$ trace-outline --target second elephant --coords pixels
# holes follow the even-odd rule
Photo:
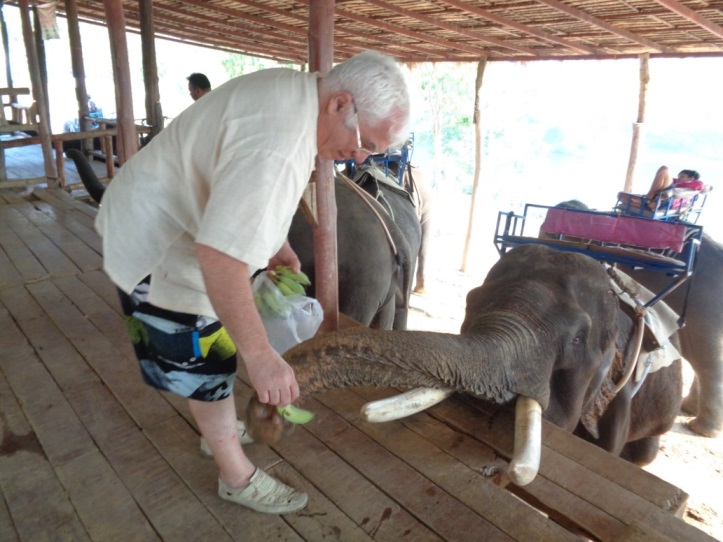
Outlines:
[[[421,240],[421,225],[410,197],[403,189],[391,187],[381,182],[375,184],[373,178],[366,180],[365,188],[374,187],[374,197],[358,186],[337,176],[335,183],[337,210],[338,277],[339,283],[339,311],[365,325],[380,329],[406,329],[410,297],[416,260]],[[314,261],[313,230],[305,215],[299,211],[293,219],[288,238],[291,245],[301,260],[302,268],[314,281]],[[313,297],[315,293],[313,285],[306,294]]]

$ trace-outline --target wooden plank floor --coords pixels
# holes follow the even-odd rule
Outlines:
[[[37,188],[31,193],[0,189],[0,495],[0,540],[185,541],[229,540],[450,541],[551,541],[578,540],[625,541],[714,540],[676,517],[682,513],[688,495],[681,490],[546,423],[540,476],[529,486],[518,489],[502,474],[482,475],[489,466],[508,459],[513,445],[510,412],[492,408],[471,398],[454,397],[426,412],[398,422],[371,425],[360,420],[359,409],[366,401],[388,395],[390,390],[356,389],[328,392],[304,401],[318,416],[275,447],[248,445],[247,452],[256,465],[310,493],[309,506],[299,513],[283,516],[261,515],[217,498],[214,462],[200,457],[198,433],[184,401],[143,385],[119,310],[115,290],[102,271],[101,244],[92,227],[96,209],[61,192]],[[242,374],[237,380],[236,396],[243,406],[252,392]]]

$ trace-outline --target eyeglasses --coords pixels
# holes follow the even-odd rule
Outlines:
[[[364,155],[365,160],[367,156],[377,153],[375,152],[377,151],[366,149],[363,145],[360,130],[358,115],[358,111],[356,105],[354,101],[352,101],[354,112],[356,124],[357,148],[354,152],[359,155]]]

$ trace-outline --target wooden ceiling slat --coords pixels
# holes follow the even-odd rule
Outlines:
[[[715,24],[701,15],[675,0],[655,0],[660,4],[688,20],[718,36],[723,38],[723,28]]]
[[[485,36],[478,32],[474,32],[458,26],[449,24],[434,18],[419,14],[406,9],[401,8],[391,3],[386,2],[382,0],[366,0],[367,2],[392,12],[394,12],[409,18],[418,20],[432,26],[437,26],[480,41],[494,44],[500,47],[512,49],[532,56],[536,56],[535,52],[527,48],[514,46],[505,41]]]
[[[594,48],[585,47],[575,43],[523,24],[518,23],[508,18],[497,15],[486,10],[481,9],[466,3],[459,0],[440,0],[443,2],[477,16],[490,20],[506,27],[514,28],[519,31],[562,46],[570,49],[589,54],[601,54],[601,51]]]
[[[646,46],[656,51],[663,52],[670,52],[667,48],[640,36],[635,35],[634,33],[623,30],[607,23],[598,18],[593,16],[578,9],[554,0],[537,0],[540,2],[581,20],[617,35]]]
[[[652,57],[701,56],[723,56],[723,0],[337,0],[335,8],[335,60],[339,61],[368,48],[379,50],[405,62],[491,60],[527,60],[586,58],[625,58],[647,53]],[[215,49],[303,64],[307,61],[309,0],[153,0],[156,35],[161,39],[169,39]],[[81,19],[105,26],[104,6],[100,0],[76,0]],[[139,0],[122,0],[128,31],[139,32]],[[5,0],[4,5],[18,6],[18,0]],[[64,15],[63,4],[58,2],[59,14]]]

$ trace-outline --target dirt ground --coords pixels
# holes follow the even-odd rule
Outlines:
[[[700,437],[688,430],[685,423],[692,418],[682,412],[672,430],[662,437],[660,452],[655,461],[645,469],[682,489],[690,495],[684,520],[719,540],[723,540],[723,451],[723,438],[711,439]],[[458,333],[464,314],[465,300],[467,292],[482,283],[488,266],[477,262],[474,267],[476,271],[464,274],[459,271],[461,259],[439,258],[429,258],[439,264],[430,270],[426,282],[427,294],[412,296],[409,328],[425,330]],[[436,254],[450,251],[454,254],[462,254],[460,244],[438,236],[435,240]],[[692,370],[685,364],[686,393],[692,379]]]

